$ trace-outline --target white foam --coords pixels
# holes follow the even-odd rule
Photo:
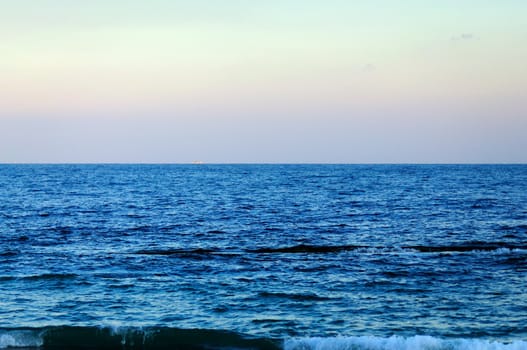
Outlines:
[[[43,345],[43,340],[40,335],[33,331],[25,330],[12,330],[8,331],[0,331],[0,349],[22,347],[39,347]]]
[[[490,341],[482,339],[443,339],[430,336],[415,336],[406,338],[398,336],[387,337],[387,338],[367,336],[359,337],[310,338],[289,339],[284,342],[284,349],[287,350],[527,350],[527,341],[519,340],[508,343],[503,343],[495,341]]]
[[[519,248],[499,248],[494,251],[494,254],[499,255],[522,254],[523,254],[527,253],[527,250]]]

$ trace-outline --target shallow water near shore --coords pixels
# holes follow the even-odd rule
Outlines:
[[[13,347],[59,349],[161,349],[184,348],[337,349],[527,349],[527,165],[0,165],[0,348]]]

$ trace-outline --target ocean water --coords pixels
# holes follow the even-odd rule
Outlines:
[[[527,349],[527,165],[0,165],[0,348],[85,349],[499,349]]]

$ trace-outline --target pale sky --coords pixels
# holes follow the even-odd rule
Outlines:
[[[185,163],[197,160],[213,163],[313,163],[527,163],[527,0],[443,0],[439,1],[347,0],[195,0],[189,1],[167,0],[0,0],[0,162],[112,162]]]

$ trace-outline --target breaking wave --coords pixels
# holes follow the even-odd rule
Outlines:
[[[86,327],[56,326],[51,327],[24,329],[8,329],[0,330],[0,349],[13,348],[55,350],[75,349],[134,350],[147,350],[191,349],[195,350],[208,349],[252,349],[273,350],[281,348],[281,341],[271,339],[248,337],[235,332],[218,330],[188,329],[182,329],[163,327],[135,328],[125,327]]]
[[[304,254],[328,254],[353,251],[360,253],[398,253],[405,252],[428,253],[455,253],[488,252],[505,253],[513,251],[523,251],[527,250],[527,245],[515,245],[502,242],[469,242],[456,245],[419,245],[397,246],[390,247],[386,246],[341,245],[318,245],[302,244],[290,246],[276,247],[263,247],[254,249],[236,250],[223,250],[219,248],[175,249],[139,250],[134,254],[143,255],[177,256],[206,255],[238,256],[245,254],[295,254],[299,253]]]
[[[481,339],[445,339],[429,336],[415,336],[406,338],[398,336],[386,337],[387,338],[379,337],[363,336],[361,337],[312,338],[296,339],[289,339],[284,342],[284,350],[523,350],[527,349],[527,342],[522,340],[513,341],[508,343]]]
[[[125,327],[88,327],[57,326],[53,327],[16,329],[0,329],[0,349],[41,349],[45,350],[84,349],[156,350],[183,349],[203,350],[207,349],[304,350],[527,350],[527,341],[519,340],[508,342],[493,341],[484,339],[448,339],[429,336],[423,336],[403,337],[399,336],[383,337],[362,336],[358,337],[332,337],[296,338],[283,340],[259,337],[253,337],[230,331],[198,329],[182,329],[163,327],[135,328]]]

